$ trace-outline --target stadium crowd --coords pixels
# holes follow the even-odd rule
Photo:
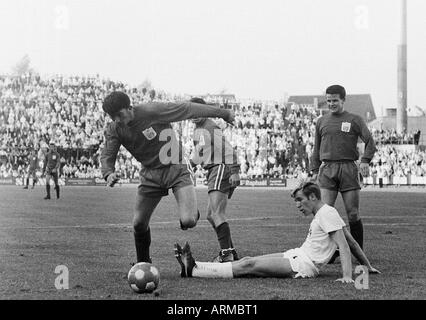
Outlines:
[[[102,102],[107,93],[113,90],[120,90],[129,93],[134,104],[150,101],[161,101],[182,100],[186,97],[173,96],[144,87],[134,88],[122,83],[96,77],[70,77],[58,76],[43,78],[36,74],[26,74],[19,77],[0,76],[0,177],[23,177],[27,169],[27,157],[31,149],[37,149],[41,167],[42,158],[48,144],[51,140],[56,144],[61,155],[61,176],[71,178],[92,178],[101,177],[99,165],[100,148],[103,142],[103,131],[106,119],[102,109]],[[236,125],[233,127],[220,123],[228,139],[236,149],[241,165],[241,178],[263,178],[267,176],[278,178],[302,178],[307,176],[310,157],[313,149],[315,124],[320,112],[312,107],[293,105],[254,102],[242,105],[236,104],[231,105],[236,114]],[[426,156],[424,152],[397,152],[391,144],[400,143],[415,143],[415,134],[398,135],[394,130],[380,131],[372,129],[373,136],[378,143],[378,151],[371,164],[372,172],[390,175],[407,175],[408,173],[426,176]],[[124,178],[136,180],[139,176],[140,165],[123,147],[118,156],[116,166]],[[194,126],[189,120],[173,124],[189,156],[193,149],[191,137]],[[203,178],[203,170],[197,170],[197,175]]]
[[[371,171],[373,178],[382,178],[386,177],[391,180],[394,177],[406,177],[411,176],[426,177],[426,152],[422,151],[403,151],[401,150],[397,151],[395,147],[390,145],[381,145],[378,149],[371,163]]]
[[[418,130],[410,132],[399,133],[394,129],[380,130],[376,128],[370,127],[370,131],[374,139],[377,144],[413,144],[418,145],[420,136],[420,131]]]

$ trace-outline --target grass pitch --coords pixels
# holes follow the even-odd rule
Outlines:
[[[207,198],[206,189],[196,189],[202,217],[196,228],[185,232],[180,230],[177,216],[175,200],[172,194],[162,200],[151,220],[152,241],[151,252],[154,264],[160,271],[160,295],[134,293],[127,284],[127,273],[135,259],[135,253],[131,223],[137,186],[109,188],[97,187],[62,187],[62,199],[43,200],[45,187],[38,186],[32,191],[13,186],[0,186],[0,299],[114,299],[233,300],[254,299],[267,300],[296,299],[426,299],[426,260],[425,256],[426,234],[426,192],[389,192],[361,190],[361,214],[364,223],[365,251],[375,267],[382,271],[382,275],[369,275],[369,290],[358,290],[352,285],[334,282],[341,276],[340,263],[326,266],[318,279],[260,279],[252,278],[227,280],[217,279],[182,279],[179,275],[180,270],[173,253],[173,243],[190,241],[195,259],[202,261],[208,261],[218,254],[219,248],[214,231],[205,219]],[[241,257],[280,252],[300,246],[304,240],[309,228],[310,218],[303,217],[296,209],[289,191],[280,189],[238,188],[228,205],[228,216],[234,243]],[[69,272],[69,290],[59,290],[55,289],[55,268],[59,265],[65,265]],[[336,206],[347,222],[340,197]]]

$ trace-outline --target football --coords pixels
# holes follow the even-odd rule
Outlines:
[[[159,285],[160,275],[158,269],[150,263],[142,262],[134,265],[130,270],[128,274],[128,282],[130,286],[135,292],[140,293],[150,293],[154,291]]]

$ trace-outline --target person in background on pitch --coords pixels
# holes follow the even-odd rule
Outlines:
[[[235,189],[240,183],[240,165],[237,159],[237,154],[225,137],[222,130],[213,120],[204,118],[199,118],[191,120],[195,123],[194,135],[193,139],[195,147],[194,157],[190,160],[192,165],[200,165],[207,171],[208,191],[207,219],[215,230],[221,251],[218,256],[212,261],[217,262],[226,262],[238,260],[238,256],[232,241],[230,228],[225,216],[228,199],[232,199],[231,198]],[[190,101],[195,103],[206,104],[204,100],[200,98],[192,98]]]
[[[60,156],[57,150],[56,146],[53,142],[49,142],[49,149],[45,156],[43,168],[42,172],[42,176],[46,176],[46,190],[47,196],[46,194],[45,200],[51,199],[50,192],[50,180],[52,177],[55,185],[56,195],[58,200],[60,197],[60,188],[58,183],[60,164]]]
[[[34,187],[37,182],[37,180],[36,171],[39,165],[38,161],[38,157],[35,150],[33,149],[32,148],[28,157],[29,163],[28,168],[28,172],[26,176],[26,183],[23,189],[28,189],[29,185],[29,180],[31,176],[32,178],[32,189],[34,189]]]
[[[369,164],[376,151],[376,146],[371,134],[364,121],[360,116],[345,111],[344,106],[346,95],[345,88],[339,85],[332,85],[326,89],[326,99],[330,112],[317,120],[315,134],[315,140],[311,163],[312,180],[317,180],[320,187],[323,201],[330,206],[334,206],[338,193],[341,193],[349,223],[350,231],[353,237],[363,249],[363,226],[359,212],[359,199],[360,191],[359,170],[364,177],[369,176]],[[365,150],[358,169],[356,162],[359,158],[357,144],[359,137],[365,144]],[[330,263],[338,256],[337,251]]]
[[[193,258],[188,242],[182,249],[179,244],[175,244],[175,256],[181,267],[181,277],[215,278],[233,278],[250,276],[261,277],[277,277],[312,278],[318,276],[319,272],[328,262],[338,247],[340,251],[342,271],[342,277],[335,280],[344,283],[353,283],[351,253],[367,268],[370,273],[380,273],[377,269],[373,268],[365,254],[358,244],[350,235],[346,235],[345,224],[336,209],[321,201],[321,192],[319,186],[312,182],[305,182],[293,191],[292,195],[300,212],[307,216],[313,215],[313,217],[306,240],[301,247],[282,252],[253,257],[245,257],[237,261],[223,263],[205,262],[198,262]]]
[[[234,122],[234,113],[229,110],[221,109],[217,107],[188,102],[176,103],[167,103],[153,102],[132,106],[128,95],[123,92],[116,91],[108,95],[103,102],[103,109],[113,121],[108,124],[105,133],[105,143],[101,153],[101,166],[102,174],[108,186],[112,187],[119,181],[120,177],[115,171],[115,163],[121,144],[142,164],[133,221],[134,234],[137,262],[152,262],[150,256],[151,234],[149,224],[151,216],[163,196],[167,196],[171,188],[177,201],[181,230],[195,227],[200,216],[197,206],[194,184],[192,177],[192,169],[189,162],[184,156],[182,143],[177,139],[170,123],[188,119],[208,117],[219,117],[230,123]]]

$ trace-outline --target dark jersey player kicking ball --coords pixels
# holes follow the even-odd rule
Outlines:
[[[189,161],[183,157],[183,147],[171,126],[171,122],[203,117],[219,117],[230,123],[234,122],[234,115],[232,111],[212,106],[186,102],[178,103],[148,103],[132,106],[129,98],[124,92],[113,92],[104,99],[103,109],[111,118],[114,122],[109,123],[105,132],[105,144],[101,154],[102,173],[109,187],[113,187],[119,180],[119,176],[115,171],[115,165],[117,154],[122,144],[142,165],[134,213],[133,226],[137,258],[137,262],[151,262],[150,252],[151,236],[149,224],[151,216],[163,196],[168,195],[169,189],[172,189],[177,203],[181,228],[185,230],[194,227],[199,219],[199,215]]]

